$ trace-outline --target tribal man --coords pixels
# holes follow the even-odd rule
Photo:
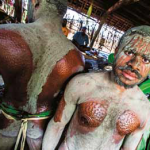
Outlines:
[[[63,35],[61,28],[61,23],[62,17],[66,10],[67,6],[67,0],[35,0],[35,10],[34,12],[35,22],[27,24],[18,24],[0,25],[0,73],[4,81],[5,87],[4,97],[2,99],[0,105],[0,150],[11,150],[15,146],[15,150],[17,150],[19,145],[21,145],[21,150],[24,150],[25,140],[30,150],[41,150],[42,137],[47,123],[47,118],[51,117],[51,113],[54,109],[52,104],[55,104],[54,98],[58,94],[61,87],[71,75],[84,69],[84,61],[82,56],[78,50],[76,50],[72,43]],[[22,142],[19,141],[22,136]]]
[[[145,79],[150,71],[150,26],[140,26],[131,29],[126,32],[121,39],[115,54],[115,61],[113,65],[113,71],[109,72],[96,72],[77,75],[70,81],[65,90],[63,97],[60,102],[56,113],[49,123],[44,136],[43,145],[43,150],[54,150],[66,124],[70,121],[66,136],[60,146],[59,150],[129,150],[135,150],[138,146],[143,134],[150,126],[150,104],[147,98],[138,87],[137,85]]]

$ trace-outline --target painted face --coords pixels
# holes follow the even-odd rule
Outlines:
[[[117,83],[128,86],[133,86],[139,83],[144,80],[147,76],[150,70],[150,37],[142,37],[144,36],[137,34],[135,34],[131,36],[127,39],[121,48],[122,49],[119,55],[117,56],[115,64],[114,69],[115,74],[119,81]],[[120,52],[120,49],[119,50]]]

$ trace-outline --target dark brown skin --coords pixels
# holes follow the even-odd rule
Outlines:
[[[64,98],[62,98],[57,109],[57,112],[55,113],[54,120],[56,122],[60,122],[62,118],[62,114],[66,103],[65,102]]]
[[[53,101],[50,100],[53,99],[53,96],[63,84],[68,78],[69,77],[75,73],[76,73],[79,68],[79,67],[84,66],[83,60],[80,58],[82,57],[80,53],[76,50],[74,50],[76,49],[72,50],[62,59],[58,62],[52,72],[48,78],[47,83],[44,85],[42,93],[39,96],[38,105],[39,111],[37,112],[40,112],[40,108],[44,105],[51,107],[51,105],[50,105]],[[49,101],[46,100],[49,99]],[[47,103],[47,104],[45,103],[46,101]]]
[[[10,31],[2,29],[1,31],[0,29],[0,73],[2,76],[6,87],[5,90],[5,94],[3,100],[3,101],[17,109],[23,106],[27,103],[27,85],[34,69],[32,57],[32,54],[28,45],[24,39],[17,33],[13,31]],[[36,113],[38,113],[54,109],[51,104],[55,104],[54,99],[54,94],[58,92],[62,87],[62,86],[69,77],[75,73],[78,72],[81,67],[84,67],[84,62],[83,58],[81,54],[78,50],[74,49],[69,51],[67,55],[65,56],[59,61],[57,63],[48,77],[46,84],[43,87],[42,91],[39,95],[37,102],[37,104],[38,108]],[[6,119],[1,113],[0,118],[2,123],[0,125],[0,129],[3,129],[9,126],[9,125],[14,121]],[[32,121],[35,125],[39,126],[42,130],[45,130],[47,120],[40,120],[38,121]]]
[[[5,96],[4,98],[7,103],[17,108],[20,106],[25,105],[25,104],[27,100],[27,93],[26,88],[27,90],[27,84],[31,76],[31,75],[33,68],[32,59],[32,55],[28,46],[28,45],[22,37],[18,34],[12,31],[4,30],[0,30],[0,72],[3,78],[5,85]]]
[[[38,104],[38,113],[49,110],[54,109],[50,107],[56,102],[52,101],[54,100],[53,96],[62,86],[68,78],[72,75],[77,72],[80,66],[84,66],[84,62],[83,62],[81,54],[77,50],[73,49],[75,50],[72,50],[62,59],[58,62],[57,63],[52,72],[48,78],[47,83],[44,85],[42,93],[39,95]],[[47,123],[47,121],[41,120],[37,121],[32,121],[35,122],[37,124],[41,124],[41,126],[43,126],[42,123],[45,122]]]

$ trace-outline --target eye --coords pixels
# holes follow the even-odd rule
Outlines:
[[[143,58],[143,62],[146,64],[150,63],[150,60],[146,58]]]
[[[125,54],[128,56],[134,56],[134,52],[132,51],[125,51]]]

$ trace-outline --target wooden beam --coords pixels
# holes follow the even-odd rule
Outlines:
[[[126,6],[124,6],[116,11],[115,11],[113,15],[114,19],[117,18],[123,22],[127,22],[129,25],[129,26],[145,24],[150,25],[150,16],[148,12],[150,12],[150,6],[149,8],[150,1],[148,0],[142,0],[138,2],[136,2],[133,6],[133,4]],[[117,0],[99,0],[94,0],[93,9],[97,10],[94,15],[94,11],[93,12],[91,16],[96,18],[99,19],[101,14],[107,10],[110,5],[114,4]],[[86,0],[79,0],[78,2],[83,5],[85,5],[85,3],[90,4],[90,1]],[[87,7],[84,8],[87,9]],[[142,9],[139,8],[143,7],[142,8]],[[86,10],[83,11],[86,12]],[[146,6],[147,4],[147,8]],[[115,26],[117,26],[116,24]],[[144,8],[146,9],[143,9]]]
[[[150,22],[149,22],[144,19],[140,17],[139,18],[139,14],[138,16],[137,14],[132,12],[132,10],[126,9],[123,8],[122,10],[123,12],[123,9],[125,14],[130,14],[130,16],[134,16],[131,18],[136,19],[137,19],[141,22],[139,23],[144,23],[148,25],[150,25]]]
[[[148,9],[150,13],[150,5],[146,5],[146,3],[145,3],[141,0],[139,4],[143,7],[141,10],[143,10],[143,8],[145,9],[146,7],[147,11]]]

